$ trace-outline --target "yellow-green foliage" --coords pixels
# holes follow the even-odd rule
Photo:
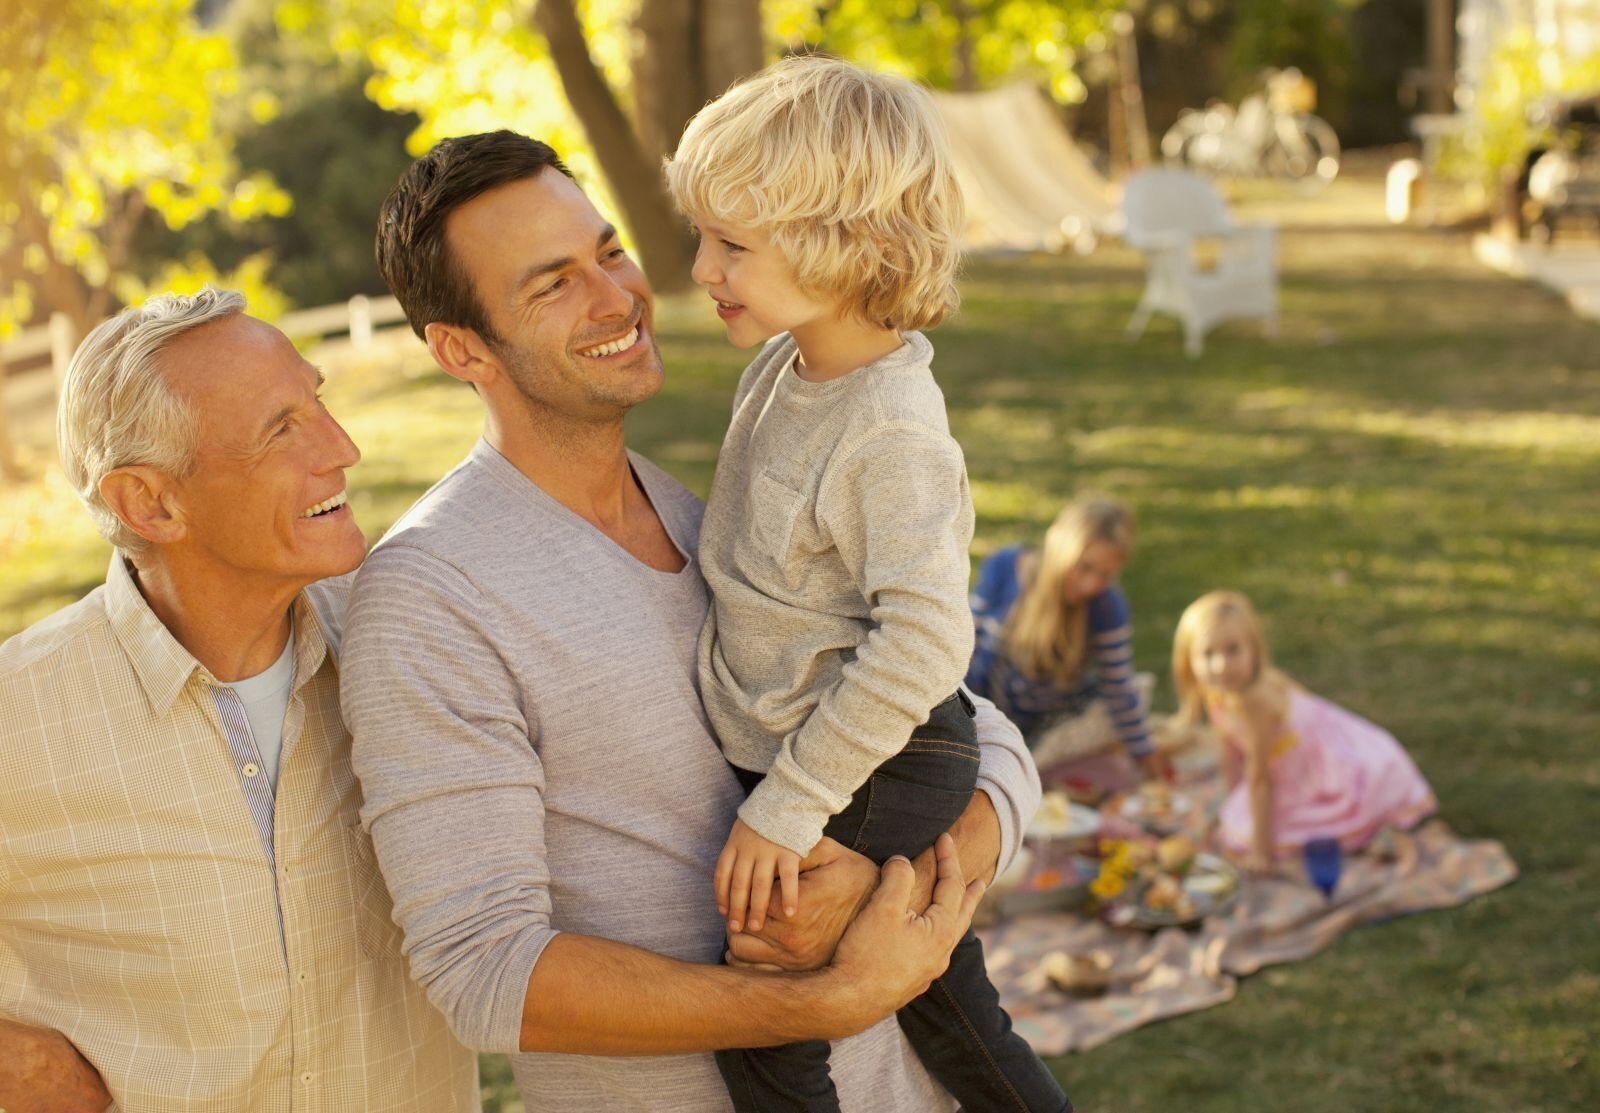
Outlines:
[[[290,308],[289,299],[269,282],[268,273],[271,260],[268,253],[260,252],[247,257],[236,268],[222,272],[204,255],[190,254],[183,259],[166,262],[147,282],[133,275],[124,276],[114,285],[118,298],[126,304],[135,304],[158,294],[168,292],[191,294],[208,285],[239,291],[245,295],[251,315],[267,321],[276,321]]]
[[[1108,39],[1110,14],[1126,5],[1112,0],[1078,0],[1074,4],[1041,0],[1000,0],[988,3],[928,3],[921,0],[769,0],[763,7],[770,34],[783,50],[821,49],[872,67],[900,73],[938,87],[950,87],[957,79],[958,42],[964,35],[971,43],[975,85],[986,88],[1011,79],[1031,79],[1047,84],[1055,98],[1068,104],[1082,100],[1086,91],[1074,68],[1078,48],[1103,49]]]
[[[143,211],[155,211],[170,228],[180,228],[210,211],[221,210],[238,220],[287,212],[292,200],[265,175],[241,175],[215,107],[238,93],[237,61],[227,40],[198,26],[190,0],[8,0],[0,38],[0,252],[17,251],[25,272],[0,287],[0,336],[26,320],[40,300],[39,281],[53,270],[73,273],[92,291],[104,291],[126,273],[128,240]],[[258,97],[249,107],[255,119],[270,117],[274,107]]]
[[[1495,47],[1472,106],[1472,129],[1445,152],[1446,167],[1464,177],[1477,178],[1485,189],[1493,190],[1506,171],[1519,168],[1531,148],[1554,138],[1546,128],[1530,120],[1530,107],[1541,98],[1589,93],[1600,87],[1600,51],[1581,58],[1570,58],[1553,46],[1540,44],[1532,27],[1521,27],[1505,35]]]
[[[604,211],[616,213],[586,137],[569,104],[542,37],[532,29],[530,0],[490,0],[465,5],[448,0],[284,0],[277,8],[278,25],[288,33],[325,39],[345,61],[370,64],[373,72],[366,85],[367,96],[387,110],[415,112],[423,121],[407,142],[412,154],[421,155],[442,138],[507,127],[552,144]],[[632,16],[638,5],[630,0],[594,0],[580,7],[591,56],[612,88],[626,98],[629,87]]]

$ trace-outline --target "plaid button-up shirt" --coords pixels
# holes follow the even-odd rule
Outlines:
[[[294,602],[293,678],[276,791],[261,764],[240,701],[181,646],[150,610],[118,553],[103,587],[0,647],[0,1015],[65,1033],[101,1073],[122,1112],[361,1113],[380,1110],[449,1113],[479,1108],[476,1065],[406,973],[388,894],[358,816],[360,798],[338,700],[337,639],[347,582],[315,584]]]

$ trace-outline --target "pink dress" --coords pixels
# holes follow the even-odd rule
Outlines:
[[[1287,719],[1270,752],[1275,850],[1279,854],[1296,853],[1313,838],[1334,837],[1348,850],[1363,846],[1384,826],[1408,828],[1438,808],[1432,790],[1410,757],[1391,734],[1365,719],[1302,689],[1290,688]],[[1252,848],[1253,823],[1248,784],[1241,781],[1225,800],[1219,818],[1219,834],[1224,847],[1241,854]],[[1235,713],[1216,700],[1207,702],[1211,720],[1224,744],[1243,756],[1241,727]]]

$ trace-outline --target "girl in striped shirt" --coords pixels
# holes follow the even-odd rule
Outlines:
[[[1132,664],[1130,607],[1116,579],[1132,552],[1135,525],[1130,510],[1116,499],[1091,495],[1078,498],[1060,512],[1037,552],[1016,546],[998,551],[983,561],[971,600],[977,640],[966,682],[970,689],[993,700],[1020,728],[1041,767],[1089,754],[1119,741],[1149,776],[1168,776],[1169,766],[1155,745],[1146,716],[1149,678],[1136,677]]]

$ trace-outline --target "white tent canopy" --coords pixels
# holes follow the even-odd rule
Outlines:
[[[935,101],[950,133],[959,180],[969,212],[964,245],[971,250],[1060,250],[1070,245],[1083,250],[1093,245],[1096,234],[1114,234],[1120,226],[1115,191],[1078,148],[1049,99],[1032,84],[1018,84],[994,91],[968,94],[934,93]]]

